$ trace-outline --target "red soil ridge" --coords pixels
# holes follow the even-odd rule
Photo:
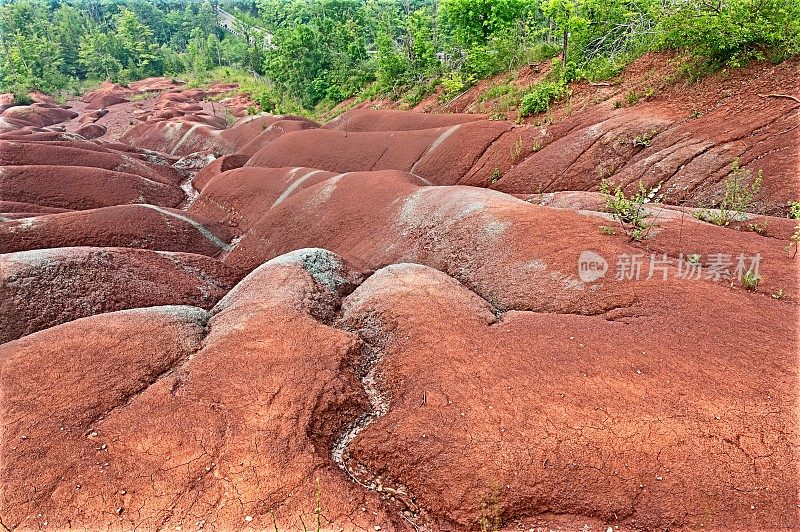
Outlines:
[[[656,59],[648,55],[611,86],[574,86],[572,106],[523,123],[490,119],[479,98],[489,81],[446,106],[423,101],[430,113],[357,107],[322,125],[299,116],[245,115],[252,102],[227,83],[194,90],[162,77],[121,86],[107,83],[65,107],[48,100],[2,109],[0,124],[0,521],[4,530],[54,529],[285,530],[503,530],[800,529],[798,446],[798,259],[785,251],[797,222],[786,218],[790,202],[800,200],[800,103],[763,94],[800,94],[800,61],[758,64],[687,85],[666,83],[636,106],[614,106],[615,100],[659,73]],[[645,207],[655,225],[640,242],[627,238],[607,211],[598,184],[607,175],[633,191],[641,179],[662,201]],[[723,228],[694,218],[692,212],[720,201],[733,159],[764,180],[750,212]],[[748,288],[736,276],[737,258],[759,261],[759,284]],[[608,270],[587,278],[585,256]],[[638,256],[641,276],[623,268]],[[687,280],[688,265],[705,273]]]

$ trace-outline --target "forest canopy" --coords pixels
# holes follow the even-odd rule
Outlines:
[[[755,58],[778,62],[800,51],[800,3],[795,0],[256,0],[252,1],[124,0],[0,0],[0,91],[19,93],[34,90],[55,93],[108,79],[123,83],[144,77],[165,75],[202,78],[219,67],[249,74],[264,88],[256,96],[265,111],[277,110],[288,98],[307,110],[322,104],[332,104],[354,95],[404,97],[414,102],[441,84],[448,94],[457,94],[478,80],[495,73],[554,58],[555,85],[576,79],[602,80],[617,74],[629,61],[650,50],[676,49],[709,68],[742,65]],[[233,27],[224,28],[219,22],[220,8],[235,18]]]

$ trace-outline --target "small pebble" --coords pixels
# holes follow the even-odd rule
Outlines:
[[[243,519],[247,522],[251,522],[253,521],[253,517],[249,515],[248,515]]]

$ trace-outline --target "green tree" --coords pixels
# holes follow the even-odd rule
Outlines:
[[[292,13],[284,19],[283,26],[276,29],[273,38],[274,47],[266,52],[265,70],[273,81],[290,95],[299,99],[307,106],[311,107],[324,100],[338,101],[355,93],[371,78],[366,47],[363,5],[357,0],[320,0],[312,2],[294,2],[286,9]],[[268,3],[270,19],[265,20],[268,26],[276,24],[275,4]]]
[[[492,34],[507,28],[517,22],[530,7],[529,3],[524,0],[442,0],[440,7],[442,26],[455,43],[464,47],[468,47],[478,44],[486,44]]]
[[[394,87],[398,82],[402,83],[409,69],[409,63],[405,55],[398,50],[395,42],[392,36],[390,28],[384,27],[378,31],[375,39],[376,55],[376,79],[379,91],[384,92]]]
[[[117,80],[124,67],[122,63],[118,58],[121,54],[121,47],[115,35],[108,35],[99,30],[93,30],[84,36],[79,48],[79,61],[89,78]]]
[[[199,28],[194,28],[191,33],[191,37],[188,43],[186,55],[188,60],[188,64],[195,75],[202,76],[213,66],[213,62],[207,46],[208,42]]]
[[[119,54],[118,58],[125,68],[130,77],[135,78],[151,75],[161,75],[163,68],[158,52],[158,47],[154,41],[152,30],[141,22],[133,11],[123,7],[118,17],[116,24],[116,39],[119,44]]]
[[[19,93],[25,92],[31,89],[36,89],[48,92],[56,89],[65,83],[65,76],[60,72],[63,63],[61,46],[58,41],[50,39],[48,35],[51,25],[48,15],[47,4],[39,0],[21,0],[16,2],[0,6],[0,45],[4,54],[0,63],[0,79],[2,86]]]
[[[562,35],[562,72],[566,72],[567,65],[570,33],[587,29],[589,21],[582,16],[581,9],[582,5],[580,0],[545,0],[542,5],[542,9],[545,15],[552,19]]]
[[[409,43],[407,47],[412,72],[423,75],[428,74],[437,67],[437,63],[436,50],[434,41],[433,20],[426,9],[418,9],[408,15],[406,23],[406,29],[408,36]]]
[[[78,47],[75,43],[80,43],[86,31],[88,21],[78,9],[66,4],[61,4],[53,14],[53,21],[50,34],[51,39],[58,43],[61,57],[60,69],[63,74],[70,76],[80,76],[83,72],[79,60]]]
[[[206,40],[206,50],[210,63],[215,66],[222,66],[222,50],[220,41],[216,34],[209,34]]]

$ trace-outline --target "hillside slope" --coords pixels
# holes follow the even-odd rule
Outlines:
[[[794,58],[780,64],[756,63],[742,69],[725,69],[694,82],[687,79],[685,58],[669,53],[650,53],[628,66],[623,73],[607,82],[594,84],[583,82],[570,84],[570,95],[556,102],[547,113],[519,118],[519,93],[545,78],[550,68],[547,63],[487,79],[453,98],[437,93],[411,107],[402,101],[345,102],[341,107],[359,109],[403,109],[432,113],[478,113],[490,118],[512,120],[518,125],[495,141],[463,184],[488,187],[514,194],[534,194],[569,190],[598,191],[601,178],[609,178],[633,190],[641,180],[649,189],[660,185],[662,200],[673,205],[712,206],[723,197],[723,182],[734,159],[754,173],[763,170],[765,188],[754,209],[760,213],[787,214],[789,202],[796,201],[798,188],[797,125],[800,115],[800,59]]]

